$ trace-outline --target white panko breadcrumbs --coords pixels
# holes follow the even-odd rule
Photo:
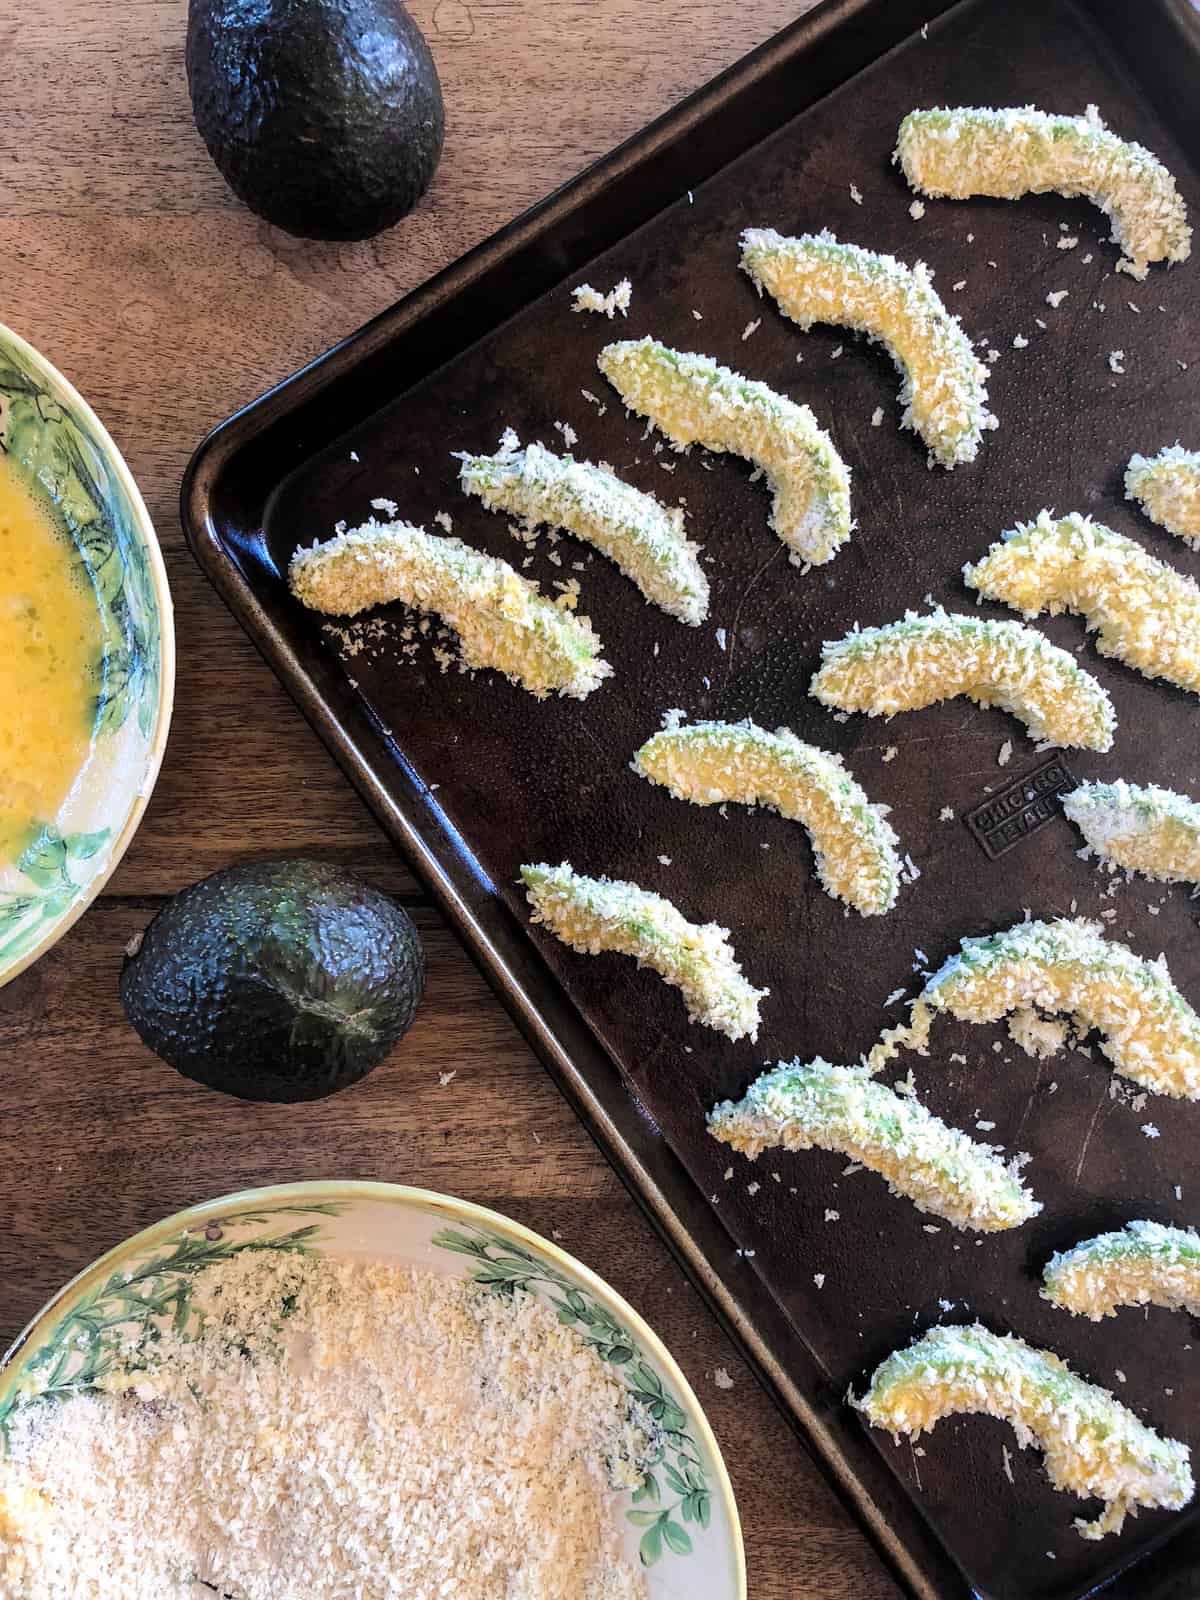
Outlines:
[[[679,452],[696,443],[706,450],[728,452],[749,459],[764,473],[772,491],[771,526],[789,549],[789,560],[796,565],[827,563],[851,536],[850,471],[809,408],[702,355],[676,350],[648,338],[610,343],[601,351],[597,365],[630,408],[648,419]]]
[[[242,1600],[496,1600],[644,1600],[645,1580],[623,1553],[611,1490],[636,1484],[653,1452],[654,1423],[638,1412],[618,1377],[545,1302],[521,1292],[497,1296],[466,1280],[429,1272],[273,1251],[244,1251],[196,1275],[192,1303],[205,1312],[199,1337],[189,1341],[168,1328],[130,1353],[131,1369],[110,1371],[103,1392],[21,1407],[11,1420],[8,1457],[0,1462],[0,1593],[18,1600],[193,1600],[200,1582]]]
[[[1124,253],[1117,267],[1139,279],[1146,278],[1150,262],[1179,262],[1190,256],[1191,236],[1185,206],[1170,172],[1147,148],[1121,139],[1106,129],[1096,106],[1089,105],[1084,116],[1052,115],[1029,106],[998,109],[971,107],[925,109],[910,112],[900,124],[895,155],[911,187],[928,196],[961,199],[979,195],[1012,200],[1030,193],[1056,192],[1066,197],[1084,196],[1102,209],[1112,222],[1114,239]],[[1056,241],[1059,249],[1075,248],[1078,238],[1065,236]]]
[[[1032,523],[1018,524],[1002,536],[979,563],[964,568],[964,581],[987,598],[1003,602],[1028,618],[1040,613],[1079,612],[1096,631],[1099,653],[1122,660],[1148,677],[1161,677],[1200,694],[1200,588],[1192,578],[1152,556],[1136,542],[1076,512],[1058,518],[1044,509]]]
[[[1125,476],[1126,497],[1138,503],[1149,518],[1196,549],[1200,549],[1200,451],[1187,451],[1177,442],[1149,458],[1137,453],[1131,457]],[[1186,363],[1181,361],[1177,364],[1186,371]]]
[[[627,316],[632,294],[632,284],[628,278],[623,278],[608,293],[601,293],[585,282],[572,290],[574,303],[572,309],[576,312],[591,312],[604,315],[611,320],[617,311]]]
[[[1058,744],[1108,751],[1116,723],[1113,705],[1104,688],[1067,653],[1027,626],[937,610],[925,616],[909,611],[903,620],[880,627],[863,629],[822,645],[822,665],[810,683],[810,693],[827,706],[878,716],[922,708],[962,694],[983,706],[1000,706],[1022,720],[1035,738]]]
[[[741,266],[758,288],[774,297],[784,315],[806,330],[816,323],[836,324],[861,332],[888,352],[901,374],[902,427],[914,429],[929,448],[931,459],[948,468],[975,459],[983,432],[998,425],[987,408],[987,370],[976,358],[969,339],[933,288],[931,271],[920,261],[911,267],[890,256],[839,241],[830,231],[787,238],[773,229],[751,228],[741,235]]]

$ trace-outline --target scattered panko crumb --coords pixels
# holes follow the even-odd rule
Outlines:
[[[1066,251],[1072,250],[1077,247],[1079,240],[1077,236],[1069,235],[1061,235],[1056,242],[1056,246],[1059,250]],[[1090,256],[1085,259],[1091,260]]]
[[[918,220],[924,216],[926,208],[920,200],[914,200],[909,207],[909,214],[914,220]]]
[[[890,745],[884,750],[881,757],[882,762],[889,763],[897,757],[898,753],[898,747],[894,745]]]
[[[939,820],[943,822],[949,821],[954,819],[956,814],[954,809],[948,805],[943,807],[939,813]]]
[[[569,450],[578,440],[578,435],[570,424],[562,421],[554,421],[553,426],[560,434]]]
[[[761,1187],[761,1186],[757,1181],[750,1183],[747,1187],[747,1193],[751,1198],[758,1193]]]
[[[827,1223],[833,1223],[840,1220],[840,1213],[835,1209],[826,1208],[824,1212],[824,1221]]]
[[[351,450],[349,453],[349,459],[353,462],[358,463],[360,458],[356,450]]]
[[[1034,320],[1036,326],[1040,329],[1044,331],[1047,329],[1047,324],[1041,317],[1035,317]]]
[[[1136,314],[1140,314],[1140,307],[1131,301],[1127,303],[1129,309]]]
[[[863,202],[863,195],[852,181],[849,185],[849,194],[853,203],[861,206]]]
[[[813,1282],[818,1289],[822,1288],[826,1279],[826,1275],[821,1272],[813,1273]]]
[[[964,1054],[957,1052],[950,1053],[949,1059],[952,1063],[967,1064],[967,1058]]]
[[[1156,1139],[1160,1137],[1160,1131],[1154,1123],[1148,1122],[1142,1125],[1140,1130],[1147,1139]]]
[[[1125,357],[1125,352],[1122,350],[1114,350],[1109,353],[1108,360],[1109,367],[1112,372],[1118,374],[1125,374],[1125,368],[1123,364]]]
[[[961,279],[953,283],[952,288],[956,292],[960,291],[966,287],[967,281],[966,279]]]
[[[672,859],[669,855],[661,854],[657,857],[661,865],[668,866],[672,864]]]
[[[803,352],[797,352],[795,358],[797,364],[802,363],[804,358]]]
[[[1000,351],[994,347],[989,347],[987,351],[987,358],[990,363],[994,363],[1000,359]]]
[[[762,319],[758,318],[748,323],[742,331],[741,338],[743,342],[749,339],[757,330],[760,327]]]
[[[939,1226],[930,1224],[924,1224],[922,1230],[929,1234],[935,1234],[940,1233],[941,1230]]]
[[[438,1082],[441,1087],[447,1087],[457,1074],[457,1069],[438,1073]]]
[[[632,285],[628,278],[623,278],[607,293],[603,295],[586,282],[571,290],[574,301],[573,309],[576,313],[586,311],[602,314],[611,319],[618,310],[625,316],[631,303]]]
[[[897,1001],[903,998],[907,991],[905,988],[900,988],[893,991],[887,998],[884,1003],[885,1008],[889,1007]]]
[[[1062,1019],[1042,1018],[1031,1006],[1015,1010],[1008,1022],[1008,1032],[1013,1041],[1031,1058],[1040,1060],[1049,1058],[1064,1048],[1068,1040],[1069,1024]]]
[[[966,241],[969,245],[974,242],[975,236],[971,231],[966,234]]]
[[[694,319],[698,321],[703,320],[702,314],[697,308],[692,308],[692,315]]]
[[[916,1096],[916,1085],[911,1066],[905,1077],[895,1082],[892,1086],[895,1092],[910,1097]]]
[[[988,259],[986,263],[988,267],[994,270],[998,269],[998,264],[995,260]]]
[[[881,406],[875,408],[870,419],[872,427],[878,427],[882,425],[884,418],[884,411]]]
[[[1081,258],[1081,262],[1084,264],[1090,264],[1093,259],[1093,255],[1090,251]]]
[[[975,1126],[978,1131],[989,1132],[994,1130],[996,1126],[995,1121],[984,1119],[980,1119],[975,1122]]]
[[[1019,333],[1012,339],[1012,344],[1014,348],[1026,348],[1028,345],[1028,340],[1023,334]]]
[[[719,1366],[714,1370],[713,1377],[715,1385],[722,1390],[728,1390],[732,1389],[734,1385],[734,1381],[725,1367]]]
[[[451,516],[443,510],[434,514],[433,519],[434,523],[441,527],[448,534],[452,533],[453,523]]]
[[[1005,740],[1000,747],[997,756],[997,764],[1002,767],[1008,765],[1011,759],[1013,748],[1011,740]]]
[[[1126,1374],[1122,1369],[1116,1368],[1114,1370],[1114,1374],[1118,1381],[1123,1384],[1127,1382]]]
[[[724,1181],[728,1182],[733,1178],[733,1169],[731,1165],[725,1169],[723,1176]]]
[[[394,519],[398,513],[398,506],[396,502],[386,497],[376,497],[371,500],[370,504],[372,508],[381,511],[386,515]]]
[[[830,357],[831,360],[839,359],[843,353],[844,347],[842,344],[838,344],[831,352]]]
[[[1012,1469],[1010,1452],[1007,1446],[1002,1444],[1002,1454],[1003,1468],[1005,1475],[1010,1483],[1014,1482]]]
[[[719,649],[724,652],[726,648],[727,638],[727,634],[725,628],[717,628],[715,631],[715,638]]]
[[[1175,1199],[1182,1200],[1182,1186],[1178,1184],[1174,1186]]]

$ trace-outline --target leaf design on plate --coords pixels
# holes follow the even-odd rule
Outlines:
[[[633,1526],[645,1529],[638,1546],[643,1566],[653,1566],[667,1553],[681,1557],[693,1554],[693,1542],[683,1522],[707,1529],[711,1521],[712,1492],[698,1444],[690,1432],[687,1415],[647,1359],[635,1336],[597,1299],[554,1266],[509,1239],[484,1229],[445,1227],[433,1235],[432,1244],[473,1259],[472,1280],[493,1292],[512,1294],[517,1288],[542,1297],[556,1310],[559,1321],[574,1328],[602,1359],[614,1366],[638,1412],[650,1419],[658,1434],[657,1458],[646,1467],[640,1483],[630,1494],[626,1518]],[[677,1500],[663,1507],[659,1470]]]

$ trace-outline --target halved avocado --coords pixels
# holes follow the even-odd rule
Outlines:
[[[216,873],[177,895],[159,912],[127,955],[119,987],[127,1018],[148,1046],[185,1076],[245,1100],[289,1102],[320,1098],[344,1088],[370,1073],[407,1031],[424,989],[424,959],[418,932],[403,907],[341,868],[311,860],[293,859],[232,867]]]
[[[406,215],[428,187],[440,156],[444,135],[444,107],[438,73],[424,35],[399,0],[190,0],[186,55],[187,75],[196,125],[216,165],[237,196],[253,210],[290,233],[313,238],[350,240],[371,237]]]

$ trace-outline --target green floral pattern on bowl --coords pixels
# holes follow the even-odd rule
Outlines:
[[[498,1214],[425,1191],[368,1183],[295,1184],[231,1197],[179,1214],[121,1245],[66,1287],[22,1336],[0,1366],[0,1454],[4,1447],[7,1422],[18,1405],[62,1402],[100,1383],[132,1340],[154,1341],[155,1329],[168,1323],[187,1337],[201,1332],[191,1290],[198,1273],[245,1250],[350,1255],[469,1277],[486,1291],[509,1296],[518,1289],[543,1298],[619,1375],[631,1399],[660,1429],[656,1452],[637,1487],[613,1491],[613,1507],[628,1553],[645,1569],[648,1600],[745,1600],[745,1574],[739,1522],[725,1468],[705,1416],[680,1371],[647,1325],[608,1287],[561,1249]]]
[[[50,500],[96,595],[101,631],[101,654],[92,749],[79,780],[55,818],[30,818],[29,841],[15,863],[0,866],[0,985],[16,975],[72,924],[111,873],[137,825],[156,776],[168,728],[173,688],[173,639],[171,605],[159,547],[146,508],[118,450],[90,408],[63,377],[28,344],[0,324],[0,447],[8,463]]]

